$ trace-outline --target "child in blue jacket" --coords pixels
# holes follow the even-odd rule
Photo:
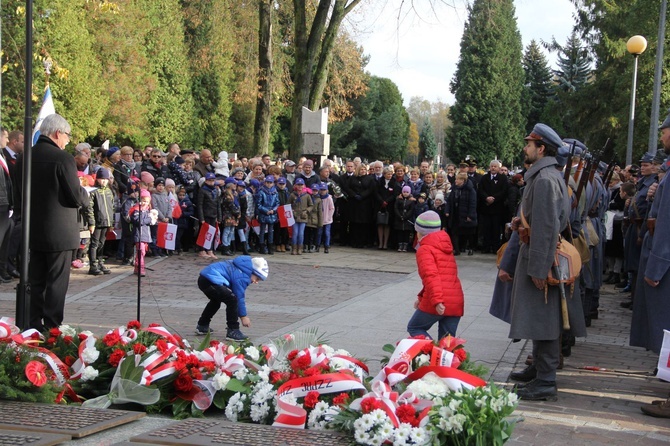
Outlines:
[[[230,260],[213,263],[201,270],[198,280],[198,288],[210,299],[198,321],[196,328],[196,334],[201,335],[206,334],[212,331],[209,326],[212,318],[219,309],[222,303],[226,305],[226,319],[227,327],[226,338],[230,340],[243,341],[249,338],[240,331],[240,321],[244,327],[250,327],[251,323],[247,313],[245,302],[245,290],[252,283],[256,283],[267,278],[269,271],[267,261],[259,257],[253,258],[243,255]]]

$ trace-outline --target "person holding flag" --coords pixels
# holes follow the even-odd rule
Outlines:
[[[129,210],[129,215],[130,221],[133,226],[134,237],[134,241],[137,247],[135,259],[135,274],[139,274],[141,277],[145,277],[145,256],[148,244],[152,242],[150,226],[156,225],[158,218],[158,212],[151,208],[151,193],[147,190],[143,188],[140,192],[140,202]]]
[[[205,223],[211,227],[217,228],[222,218],[222,212],[219,200],[220,196],[219,188],[216,185],[216,176],[212,171],[205,174],[205,181],[197,195],[197,203],[196,207],[198,220],[202,228]],[[199,254],[200,257],[217,259],[218,258],[213,252],[212,243],[205,247]],[[204,243],[197,243],[202,247]]]

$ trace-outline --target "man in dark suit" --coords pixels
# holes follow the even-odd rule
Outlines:
[[[15,130],[8,133],[8,142],[4,145],[2,149],[4,157],[8,166],[10,176],[13,175],[13,171],[15,166],[17,157],[23,151],[24,139],[23,132]]]
[[[62,323],[64,316],[64,305],[70,277],[70,267],[73,251],[79,247],[79,231],[77,221],[78,208],[88,202],[88,194],[80,184],[77,174],[74,158],[63,150],[70,141],[71,126],[61,115],[53,114],[45,118],[41,126],[41,135],[32,149],[32,160],[31,179],[30,260],[28,276],[31,287],[31,295],[29,328],[41,330],[57,327]],[[23,161],[21,157],[16,163],[17,177],[21,174]]]
[[[481,218],[483,235],[483,252],[497,252],[501,242],[501,238],[504,227],[507,208],[505,202],[507,196],[508,186],[508,182],[507,178],[499,174],[501,163],[497,159],[490,162],[490,168],[489,172],[481,177],[477,191],[479,202],[479,214],[486,216]]]

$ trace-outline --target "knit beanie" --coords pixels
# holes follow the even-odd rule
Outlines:
[[[423,235],[427,235],[441,230],[441,221],[439,216],[436,212],[432,211],[426,211],[419,215],[416,219],[415,224],[415,228],[416,232]]]
[[[175,187],[176,185],[173,179],[168,178],[166,179],[165,180],[165,186],[168,187],[170,186]]]
[[[404,186],[402,189],[402,193],[411,193],[411,189],[410,186]]]
[[[141,172],[140,177],[142,182],[148,184],[153,184],[154,182],[154,177],[149,172],[143,171],[145,172]]]

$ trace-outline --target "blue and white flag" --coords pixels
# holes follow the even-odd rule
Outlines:
[[[47,86],[44,96],[41,108],[38,115],[32,135],[32,144],[35,145],[40,135],[40,130],[42,122],[46,117],[52,114],[56,114],[50,87],[51,86]]]

